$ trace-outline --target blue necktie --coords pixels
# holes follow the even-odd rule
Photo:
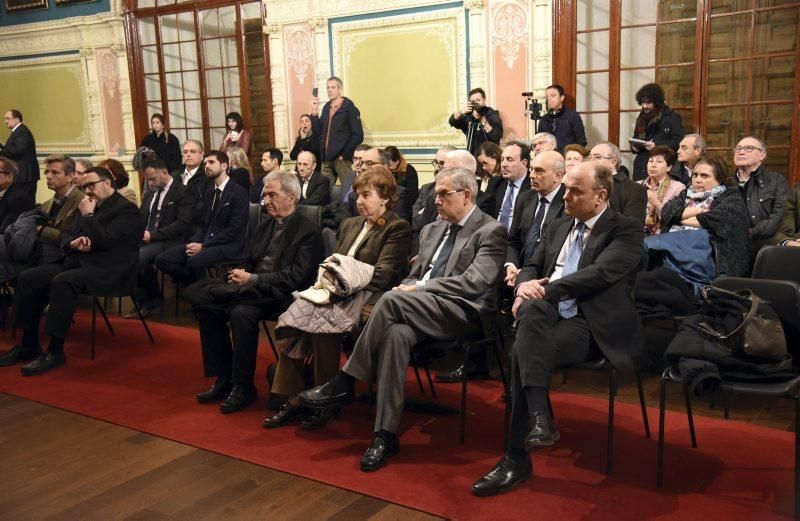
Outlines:
[[[541,235],[541,229],[544,217],[547,209],[548,201],[545,196],[540,197],[539,205],[536,212],[533,223],[529,231],[523,250],[522,264],[524,265],[534,252],[536,245]]]
[[[498,217],[498,222],[502,223],[507,230],[510,228],[511,222],[512,207],[515,187],[514,183],[509,183],[505,198],[502,205],[500,213]]]
[[[583,239],[586,226],[584,222],[579,222],[576,226],[577,233],[575,239],[568,249],[567,256],[562,272],[562,278],[571,274],[577,271],[579,262],[583,248]],[[566,319],[571,318],[577,315],[578,307],[575,299],[571,299],[560,301],[558,307],[560,316]]]

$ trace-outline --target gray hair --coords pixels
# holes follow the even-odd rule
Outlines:
[[[477,182],[473,171],[460,167],[446,167],[439,171],[435,178],[437,182],[445,177],[449,177],[452,179],[456,190],[468,190],[471,195],[471,201],[474,203],[476,199],[478,191]]]
[[[206,150],[204,150],[204,146],[202,142],[196,139],[185,139],[187,140],[183,143],[184,147],[187,143],[191,143],[197,145],[199,148],[201,153],[202,153]]]
[[[700,149],[702,154],[705,155],[707,151],[707,144],[705,140],[702,135],[694,133],[695,134],[688,134],[683,137],[687,138],[688,137],[693,138],[694,142],[694,148]]]
[[[621,164],[620,151],[617,145],[608,141],[601,141],[594,146],[603,145],[607,146],[610,150],[612,158],[614,158],[616,162],[616,167],[619,168]]]
[[[296,200],[300,199],[301,190],[299,182],[295,173],[283,171],[275,171],[268,173],[264,180],[265,187],[267,182],[276,181],[280,184],[281,190],[289,194],[293,194]]]
[[[477,167],[477,160],[469,151],[457,149],[447,153],[445,157],[452,160],[456,164],[458,168],[469,170],[474,177]]]
[[[534,141],[537,139],[542,137],[548,140],[554,147],[554,149],[557,145],[557,140],[555,136],[553,134],[545,132],[541,132],[534,135],[533,140]]]
[[[740,142],[745,139],[752,139],[758,142],[761,148],[766,155],[767,151],[767,147],[765,143],[760,139],[752,135],[747,135],[740,138],[739,141]]]
[[[450,145],[446,145],[441,147],[437,150],[437,154],[439,152],[444,152],[446,153],[457,150],[456,146]]]
[[[335,82],[338,84],[339,88],[342,88],[343,87],[343,83],[341,79],[339,77],[335,76],[332,76],[328,78],[326,82],[334,81]]]
[[[83,158],[78,158],[80,159],[75,159],[75,163],[76,165],[80,165],[86,169],[93,168],[93,164],[90,160]]]

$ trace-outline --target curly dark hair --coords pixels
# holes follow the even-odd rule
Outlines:
[[[665,94],[663,88],[659,85],[655,83],[650,83],[641,87],[637,92],[635,96],[636,102],[640,105],[645,102],[652,102],[657,107],[663,107],[665,103]]]

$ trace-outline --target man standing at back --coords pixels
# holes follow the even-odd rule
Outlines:
[[[35,200],[37,184],[40,177],[39,165],[37,159],[35,140],[31,132],[23,122],[23,117],[20,111],[13,109],[4,114],[4,124],[12,131],[5,144],[0,143],[0,156],[11,159],[16,163],[18,171],[15,180],[16,186]]]
[[[333,76],[328,79],[326,84],[329,100],[323,107],[320,119],[322,124],[321,138],[322,164],[322,173],[331,179],[332,183],[352,170],[353,153],[357,145],[363,142],[363,131],[359,111],[350,99],[342,96],[342,80],[337,77]]]

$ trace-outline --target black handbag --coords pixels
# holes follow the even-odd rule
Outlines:
[[[768,302],[760,298],[751,291],[746,289],[734,292],[711,286],[702,289],[702,297],[711,309],[715,310],[719,318],[713,325],[708,322],[699,322],[697,329],[719,347],[736,356],[752,357],[777,361],[782,361],[789,358],[785,333],[779,316]]]

